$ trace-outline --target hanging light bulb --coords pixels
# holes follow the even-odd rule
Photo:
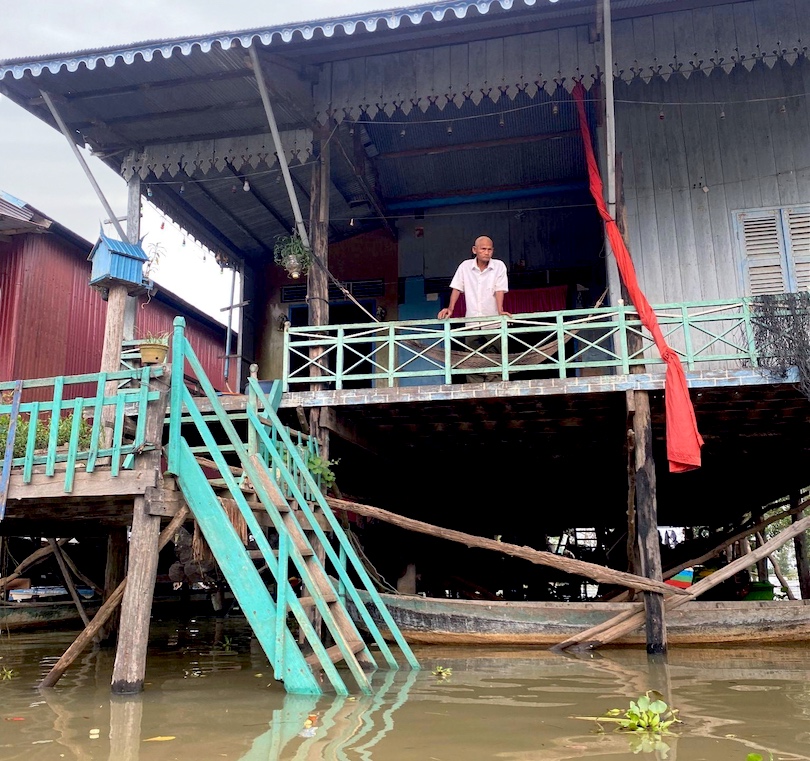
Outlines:
[[[153,192],[151,186],[152,185],[147,185],[147,196],[148,198],[152,198],[153,196]]]
[[[231,192],[236,194],[237,188],[236,184],[233,184],[231,188]]]
[[[283,260],[282,265],[287,271],[290,278],[295,279],[299,279],[302,273],[302,268],[301,263],[295,254],[291,253]]]
[[[505,125],[505,121],[503,115],[501,115],[499,121],[499,127],[503,128]]]
[[[354,227],[355,223],[354,218],[351,218],[350,221],[350,227]]]
[[[555,101],[552,105],[552,115],[557,116],[559,112],[559,108],[557,103]]]
[[[243,191],[248,192],[250,191],[250,186],[249,179],[245,178],[243,186]]]
[[[662,121],[665,119],[665,115],[663,105],[662,105],[659,112],[659,120],[663,120]]]
[[[185,247],[186,245],[186,239],[187,238],[183,237],[182,242],[182,246]]]
[[[400,132],[400,137],[405,137],[406,133],[406,132],[405,128],[402,128]]]
[[[349,128],[349,135],[352,136],[355,134],[355,130],[353,126]]]
[[[780,104],[779,111],[782,114],[786,113],[786,105],[784,102]]]
[[[453,129],[452,124],[448,124],[447,130],[447,134],[449,135],[453,133]]]
[[[185,182],[182,182],[179,191],[180,194],[184,194],[185,192]]]
[[[163,230],[165,229],[165,222],[161,222],[160,229]]]
[[[720,119],[723,120],[726,118],[724,107],[721,107],[720,113],[719,116]]]

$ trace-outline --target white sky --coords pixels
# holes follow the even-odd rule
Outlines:
[[[0,59],[52,54],[160,38],[199,35],[219,31],[244,29],[349,14],[413,4],[407,0],[302,0],[291,4],[275,0],[177,0],[37,0],[28,3],[0,0]],[[0,187],[93,243],[106,214],[62,135],[0,95]],[[142,221],[142,234],[146,233],[145,248],[158,243],[165,253],[151,275],[158,283],[222,321],[221,308],[229,304],[231,273],[221,273],[217,265],[188,239],[183,246],[183,237],[168,220],[161,231],[161,218],[156,210],[147,210]],[[126,215],[126,186],[123,180],[98,160],[89,156],[89,163],[117,216]]]

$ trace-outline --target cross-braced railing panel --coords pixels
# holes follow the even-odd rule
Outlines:
[[[303,390],[313,383],[328,384],[320,387],[342,389],[348,384],[364,382],[379,386],[396,386],[401,380],[419,378],[427,382],[446,383],[463,380],[466,375],[483,373],[505,380],[533,377],[575,377],[587,369],[599,368],[606,374],[628,374],[633,367],[661,368],[663,364],[654,342],[632,306],[621,304],[615,306],[485,318],[394,322],[291,328],[285,334],[284,390]],[[670,304],[654,308],[665,339],[690,370],[707,363],[757,364],[751,324],[750,298],[707,302]]]
[[[30,484],[35,473],[63,479],[65,494],[72,493],[76,471],[92,473],[100,462],[109,467],[109,475],[117,477],[121,470],[132,469],[135,455],[154,447],[155,443],[145,441],[147,404],[159,398],[158,391],[150,389],[150,380],[163,375],[163,367],[145,367],[132,370],[26,380],[0,383],[0,475],[0,484],[7,484],[15,468],[21,473],[23,484]],[[89,389],[95,390],[92,396],[76,396]],[[125,388],[118,388],[123,383],[130,384]]]

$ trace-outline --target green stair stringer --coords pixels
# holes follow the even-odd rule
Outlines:
[[[367,630],[374,639],[390,668],[398,668],[397,662],[352,581],[347,569],[350,566],[357,576],[385,625],[411,668],[418,669],[419,663],[381,598],[372,580],[348,539],[343,528],[314,481],[297,448],[277,416],[277,403],[273,405],[269,399],[280,399],[281,382],[275,380],[268,399],[255,379],[249,378],[250,388],[262,404],[265,417],[271,424],[304,478],[310,480],[309,489],[339,544],[339,555],[334,549],[319,524],[309,503],[284,463],[284,459],[274,445],[266,431],[267,426],[261,422],[256,411],[248,409],[249,423],[255,427],[264,449],[271,457],[271,467],[281,473],[313,532],[322,545],[339,578],[341,590],[351,599]]]
[[[291,633],[285,626],[282,643],[276,641],[275,603],[229,519],[186,442],[182,440],[180,461],[177,476],[180,487],[207,541],[241,608],[271,663],[283,662],[282,679],[288,692],[319,695],[322,690]]]
[[[169,471],[175,473],[188,503],[243,608],[254,610],[252,624],[276,674],[290,693],[314,694],[321,691],[320,681],[309,666],[314,658],[305,658],[287,627],[287,609],[292,613],[318,664],[313,664],[339,695],[348,695],[348,689],[288,581],[288,559],[296,569],[324,623],[335,640],[340,659],[344,661],[362,693],[372,692],[364,667],[376,669],[374,659],[348,615],[340,595],[349,594],[391,669],[398,668],[395,660],[354,587],[341,560],[347,557],[372,596],[377,593],[286,431],[275,416],[281,389],[275,386],[269,398],[256,386],[266,414],[272,418],[273,440],[281,439],[305,484],[307,494],[316,494],[340,544],[340,555],[336,555],[278,449],[266,434],[266,425],[253,410],[249,410],[249,439],[255,443],[250,449],[243,442],[183,334],[184,320],[175,319],[169,447]],[[276,599],[272,599],[192,452],[180,434],[180,421],[184,405],[224,483],[245,521],[277,585]],[[222,428],[231,444],[227,448],[239,457],[243,478],[247,477],[279,536],[279,555],[277,559],[265,535],[243,493],[240,482],[220,450],[220,446],[205,420],[213,418]],[[335,590],[308,542],[296,515],[303,512],[340,578],[340,592]],[[182,381],[187,360],[207,397],[211,410],[203,415]],[[380,599],[380,614],[403,644],[403,652],[413,669],[419,666]],[[287,483],[301,508],[296,511],[281,501],[276,477]],[[306,562],[299,548],[308,549]],[[287,527],[284,516],[295,523]]]
[[[235,501],[276,583],[277,591],[275,606],[276,643],[283,642],[287,631],[286,612],[288,605],[307,641],[317,656],[323,670],[337,694],[346,696],[349,692],[289,583],[285,558],[291,555],[288,538],[285,533],[279,533],[279,555],[278,560],[263,531],[245,498],[240,485],[218,448],[218,443],[188,391],[184,389],[185,396],[181,397],[186,405],[191,419],[195,424],[231,495]],[[274,668],[274,677],[283,680],[285,650],[278,647],[272,651],[265,651]],[[226,413],[217,402],[214,411],[232,427]],[[297,550],[293,556],[300,564],[304,564]],[[294,686],[285,684],[289,692],[295,691]],[[248,555],[240,540],[239,545],[243,553]],[[189,502],[190,507],[194,513],[194,504]],[[201,471],[195,459],[194,466]],[[186,467],[194,467],[189,462]]]

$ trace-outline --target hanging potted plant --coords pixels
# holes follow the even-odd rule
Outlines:
[[[286,270],[290,278],[297,279],[307,274],[312,262],[312,255],[310,249],[305,246],[300,236],[296,231],[289,235],[280,235],[276,237],[274,248],[274,261]]]
[[[169,345],[169,332],[155,334],[148,332],[140,340],[139,346],[141,361],[143,365],[161,364],[165,363],[167,358]]]

